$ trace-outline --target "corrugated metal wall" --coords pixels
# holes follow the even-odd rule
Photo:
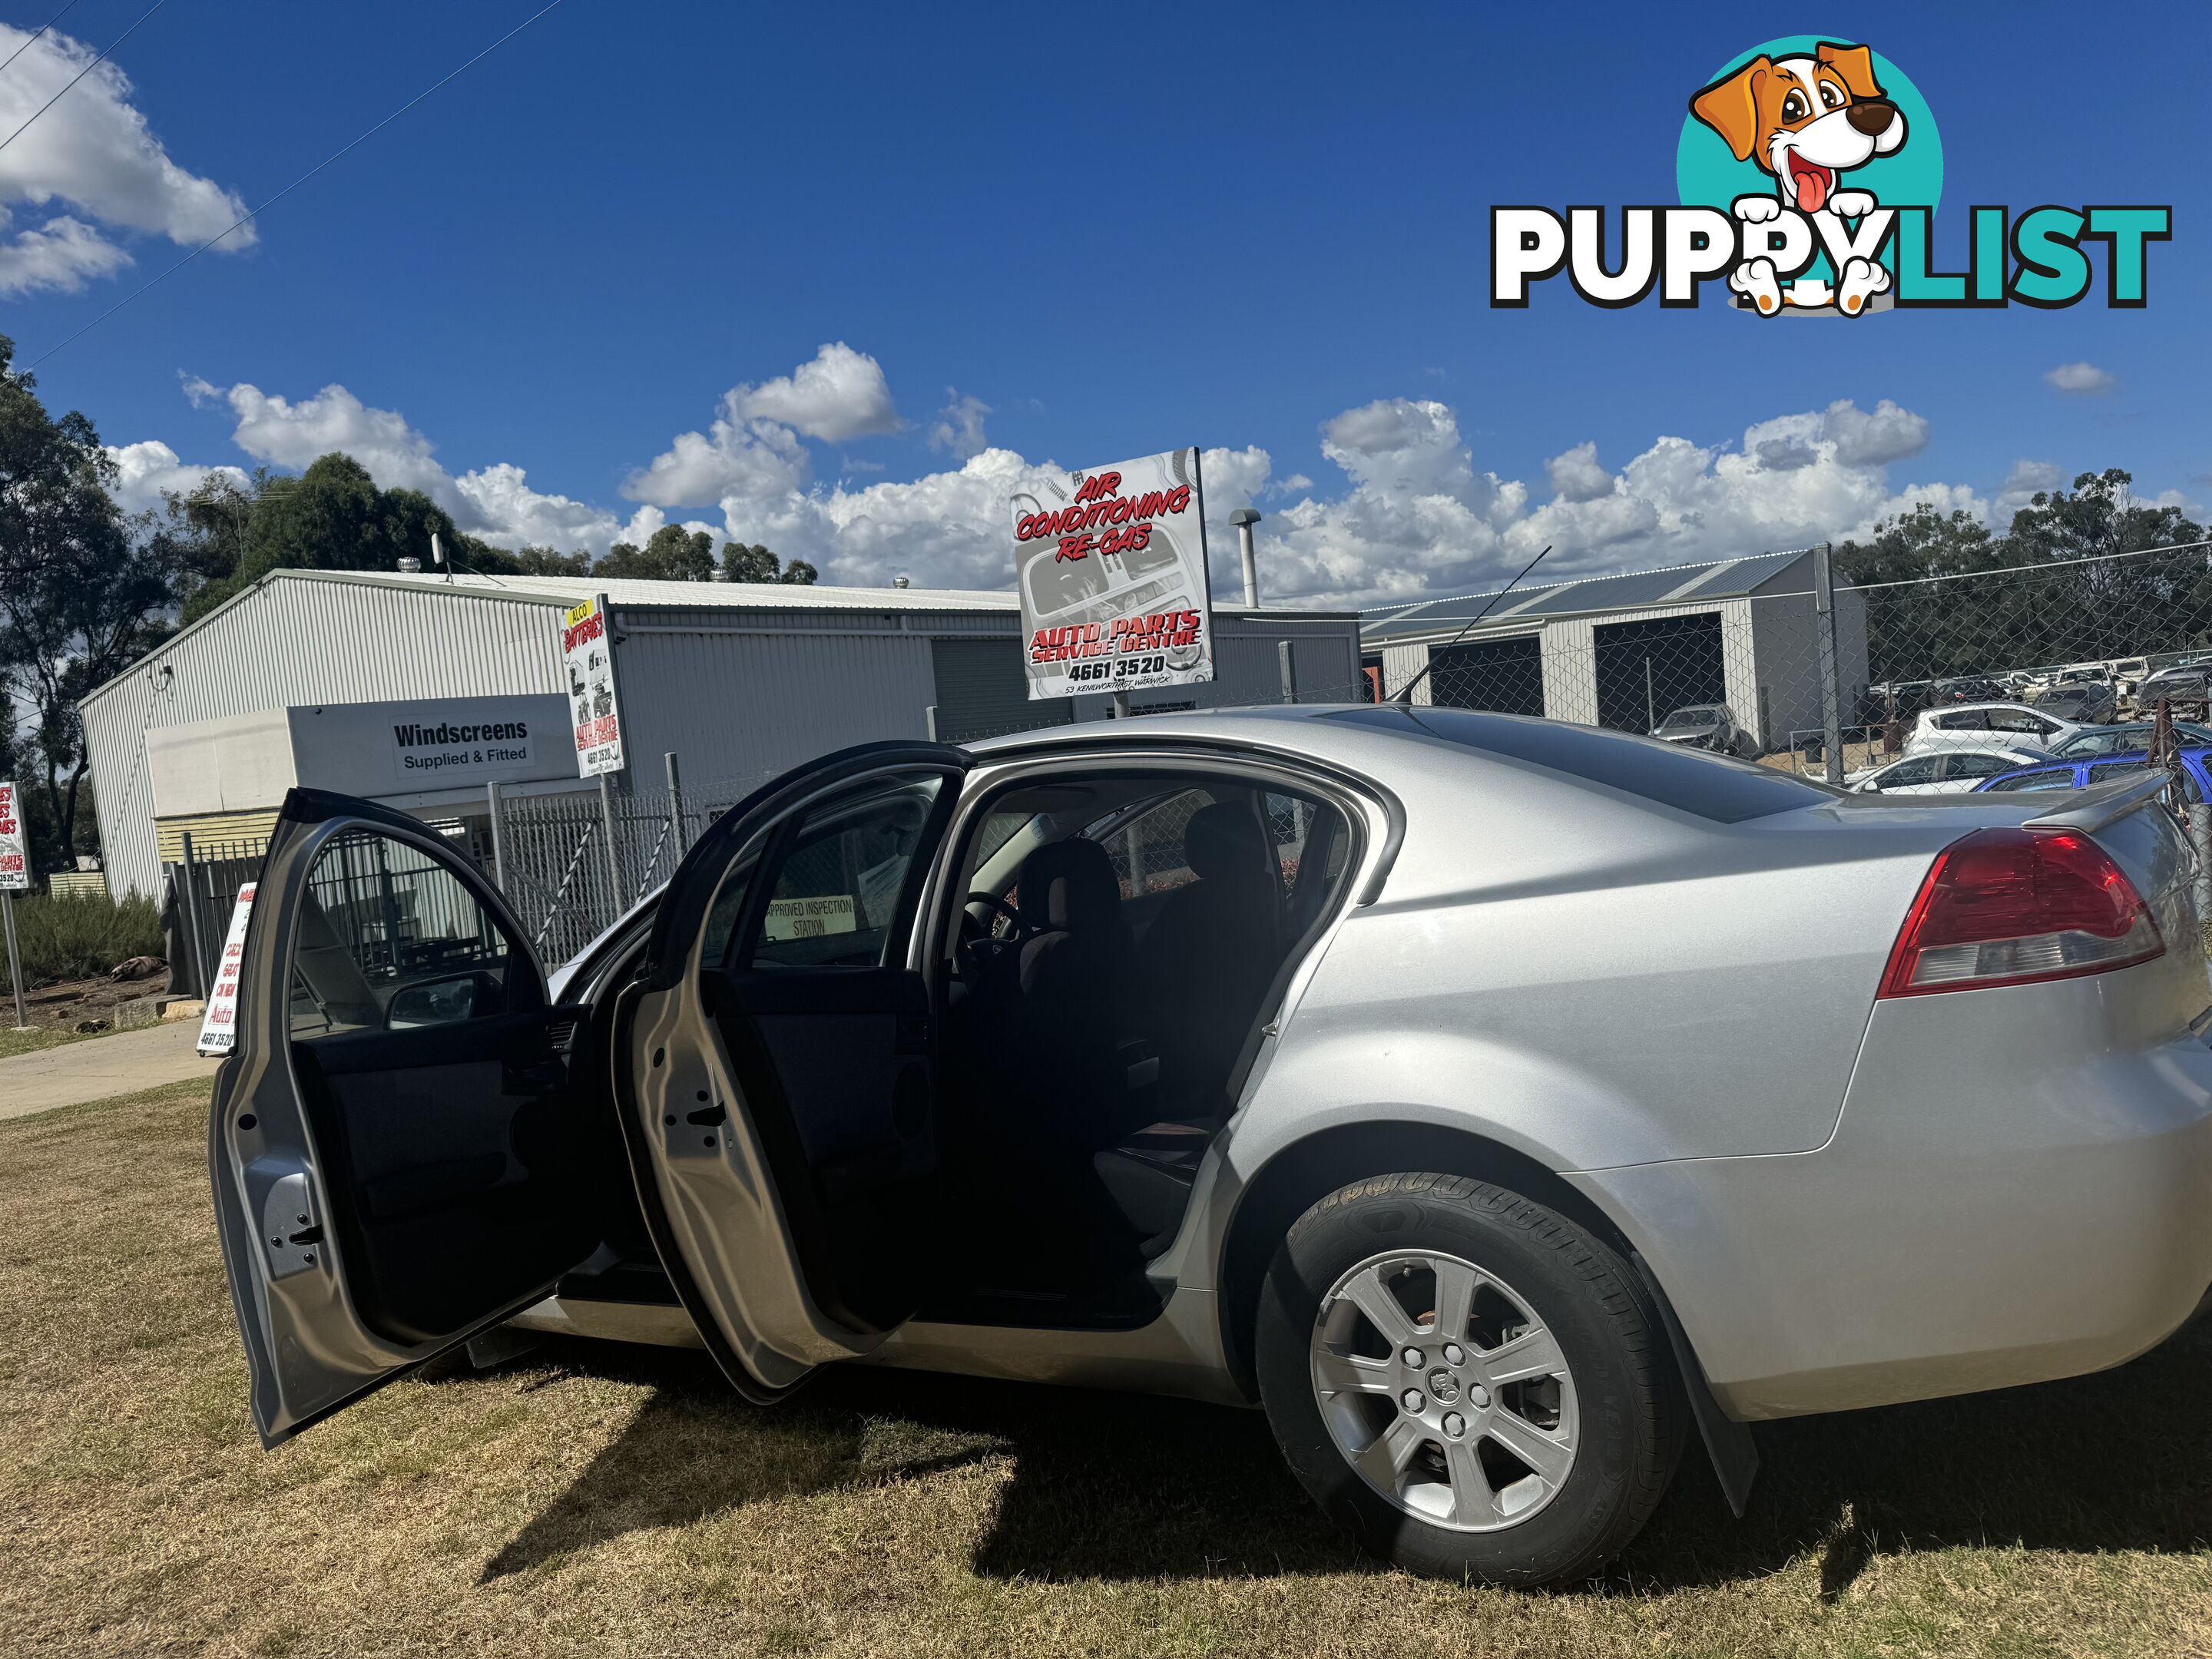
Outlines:
[[[999,733],[1068,722],[1074,718],[1070,699],[1030,700],[1021,640],[1010,637],[1003,639],[933,639],[931,647],[935,681],[936,734],[941,741],[957,744]]]
[[[83,710],[112,884],[151,893],[160,883],[144,737],[147,729],[302,704],[564,691],[556,626],[562,603],[456,587],[323,579],[291,573],[270,580],[95,695]],[[678,755],[687,794],[726,782],[752,786],[811,757],[860,742],[927,735],[927,709],[942,700],[933,654],[936,641],[992,641],[1018,651],[1021,623],[1015,611],[616,605],[616,663],[637,787],[660,788],[664,753]],[[1135,704],[1195,701],[1202,708],[1279,699],[1277,639],[1294,639],[1302,698],[1341,696],[1358,681],[1358,623],[1351,617],[1217,613],[1217,682],[1206,686],[1137,696]],[[1104,718],[1110,698],[1074,698],[1074,719]],[[155,672],[166,665],[174,677],[159,686]]]
[[[434,696],[562,691],[555,605],[286,576],[264,582],[203,626],[179,637],[88,701],[82,712],[112,890],[155,893],[160,881],[144,735],[148,729],[314,702],[344,702]],[[173,673],[157,684],[157,671],[166,665]]]

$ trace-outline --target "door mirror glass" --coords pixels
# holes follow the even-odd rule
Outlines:
[[[303,896],[291,973],[290,1035],[298,1041],[349,1031],[396,1029],[490,1017],[518,1005],[517,987],[535,983],[529,973],[514,973],[515,949],[498,923],[457,874],[428,852],[378,831],[356,828],[335,836],[318,854]]]
[[[912,864],[944,781],[937,774],[903,774],[871,781],[809,809],[764,873],[770,890],[753,939],[752,966],[763,969],[881,966],[888,958]]]

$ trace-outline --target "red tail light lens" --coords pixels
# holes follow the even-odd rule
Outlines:
[[[2107,854],[2087,836],[2071,830],[1978,830],[1943,850],[1929,872],[1895,943],[1878,994],[1886,998],[2049,980],[2105,972],[2156,957],[2166,949],[2157,925],[2138,892]]]

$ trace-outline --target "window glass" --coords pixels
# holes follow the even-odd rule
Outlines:
[[[1943,730],[1989,730],[1989,717],[1986,710],[1967,710],[1940,715],[1936,723]]]
[[[1934,783],[1938,778],[1939,757],[1930,756],[1917,757],[1899,763],[1881,774],[1876,781],[1880,790]]]
[[[737,934],[738,925],[751,888],[752,877],[761,847],[757,837],[745,848],[716,892],[704,925],[700,960],[702,965],[735,966],[733,957],[741,941]]]
[[[407,843],[371,830],[341,832],[323,848],[310,874],[292,966],[290,1031],[301,1040],[360,1030],[400,1030],[490,1017],[530,1003],[534,983],[526,971],[516,973],[514,949],[491,915],[453,871]]]
[[[1334,811],[1303,796],[1270,792],[1265,796],[1264,803],[1278,866],[1281,892],[1287,894],[1295,892],[1307,842],[1322,813]],[[1335,856],[1337,846],[1346,839],[1340,833],[1330,843],[1329,875],[1340,866],[1340,860]]]
[[[2021,763],[2010,757],[1987,753],[1961,752],[1948,757],[1945,775],[1954,778],[1994,776],[2016,769]]]
[[[1206,788],[1192,788],[1169,795],[1104,836],[1093,836],[1109,854],[1125,899],[1174,890],[1196,879],[1186,861],[1182,840],[1191,816],[1217,798]]]
[[[2058,729],[2055,722],[2024,710],[1999,710],[1988,711],[1987,724],[1991,730],[2015,732],[2045,737]]]
[[[1989,792],[2036,791],[2071,789],[2075,787],[2073,768],[2047,769],[2007,778],[2002,778],[1986,787]]]
[[[1712,752],[1598,728],[1503,714],[1432,707],[1412,709],[1395,705],[1346,710],[1317,717],[1437,738],[1602,785],[1716,822],[1735,823],[1834,799],[1833,792],[1804,779]]]
[[[754,944],[751,963],[757,969],[882,966],[895,930],[898,904],[943,780],[936,775],[904,774],[871,781],[811,808],[773,867],[770,893]]]

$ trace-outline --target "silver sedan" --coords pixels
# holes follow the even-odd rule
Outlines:
[[[2194,860],[2148,777],[2064,799],[1997,793],[1888,803],[1644,737],[1453,709],[1361,707],[1156,715],[958,748],[902,740],[805,765],[732,809],[692,848],[668,888],[549,982],[494,886],[421,821],[365,802],[296,790],[285,805],[245,933],[233,1051],[216,1085],[210,1144],[216,1212],[263,1439],[280,1443],[412,1366],[501,1324],[705,1346],[740,1394],[769,1406],[835,1361],[1148,1390],[1264,1409],[1297,1479],[1368,1547],[1415,1571],[1531,1585],[1588,1575],[1636,1535],[1694,1441],[1740,1508],[1757,1466],[1749,1423],[2051,1379],[2119,1364],[2176,1330],[2212,1284],[2212,994],[2191,898]]]

